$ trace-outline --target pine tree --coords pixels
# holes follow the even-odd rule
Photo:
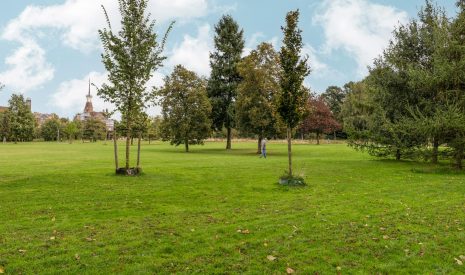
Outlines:
[[[288,156],[289,168],[288,173],[289,177],[293,177],[292,168],[292,131],[300,122],[305,113],[308,95],[302,84],[306,76],[310,75],[310,69],[307,63],[309,59],[300,57],[303,44],[302,42],[301,31],[298,27],[299,14],[299,10],[288,12],[286,19],[286,26],[282,28],[284,35],[283,45],[280,52],[280,63],[282,71],[280,82],[281,89],[278,110],[279,113],[287,127]]]
[[[206,85],[205,80],[200,78],[193,72],[186,69],[182,66],[178,64],[170,76],[166,77],[164,87],[160,90],[158,94],[161,98],[160,103],[162,110],[163,119],[161,123],[161,133],[164,140],[170,141],[172,145],[179,145],[184,144],[186,152],[189,152],[189,145],[194,144],[203,144],[203,141],[210,135],[211,123],[210,117],[211,111],[211,106],[206,91]]]
[[[154,30],[155,24],[145,13],[148,0],[119,0],[119,9],[121,16],[121,30],[117,32],[113,30],[105,8],[103,8],[109,26],[99,31],[104,50],[102,61],[108,73],[109,84],[104,84],[98,91],[98,95],[108,102],[112,103],[126,120],[126,151],[125,174],[135,174],[130,168],[130,146],[132,129],[136,120],[149,104],[153,98],[152,91],[146,88],[147,83],[157,68],[161,67],[164,59],[162,53],[167,35],[171,28],[171,24],[160,45],[157,41],[157,35]]]
[[[210,56],[211,75],[208,82],[207,91],[212,107],[212,125],[215,130],[220,131],[225,127],[227,131],[227,142],[226,149],[231,149],[231,134],[232,130],[235,126],[235,106],[237,94],[237,88],[241,80],[237,67],[240,61],[244,46],[243,33],[236,21],[230,15],[226,15],[221,18],[219,22],[215,27],[215,36],[214,38],[215,50]]]

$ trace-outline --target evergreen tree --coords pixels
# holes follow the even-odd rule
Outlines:
[[[231,132],[235,125],[235,106],[237,94],[237,88],[241,80],[237,67],[240,61],[244,46],[243,31],[230,15],[226,15],[221,18],[219,22],[215,27],[215,36],[214,38],[215,50],[210,56],[211,75],[208,82],[207,91],[212,107],[212,126],[216,131],[220,131],[225,127],[227,131],[227,142],[226,149],[231,149]]]
[[[292,131],[300,122],[306,111],[306,103],[308,95],[302,84],[305,78],[310,72],[309,66],[307,65],[308,59],[300,56],[302,48],[302,42],[301,31],[298,27],[299,14],[299,10],[288,12],[286,19],[286,26],[282,28],[284,35],[283,45],[280,52],[280,63],[282,71],[280,82],[281,89],[278,108],[279,113],[287,127],[288,157],[289,167],[288,174],[292,178],[292,151],[291,146],[292,140]]]
[[[168,140],[176,146],[184,144],[186,152],[189,152],[189,144],[203,144],[204,139],[208,138],[211,126],[211,121],[209,117],[211,112],[211,106],[206,91],[206,83],[193,72],[186,69],[182,66],[178,64],[170,76],[166,77],[164,86],[159,93],[161,97],[160,103],[162,110],[163,120],[161,126],[161,131],[163,140]]]
[[[108,25],[108,27],[99,31],[100,38],[102,42],[104,51],[102,55],[102,61],[108,73],[108,78],[109,84],[104,84],[98,91],[98,95],[108,102],[114,104],[116,108],[126,119],[126,139],[125,174],[134,174],[130,167],[130,145],[132,129],[137,118],[145,110],[152,98],[152,92],[146,88],[146,84],[153,74],[155,70],[161,66],[164,59],[162,52],[167,35],[172,26],[171,24],[161,44],[157,43],[157,35],[154,30],[155,24],[145,13],[147,6],[147,0],[119,0],[119,9],[121,16],[121,30],[117,32],[113,30],[105,8],[104,11]]]
[[[261,142],[263,138],[275,136],[279,131],[279,117],[276,111],[277,101],[280,89],[279,82],[280,73],[279,56],[273,48],[272,44],[265,43],[261,44],[239,63],[238,68],[242,81],[239,85],[236,109],[238,127],[243,133],[257,135],[258,137],[258,149],[257,153],[261,153]]]

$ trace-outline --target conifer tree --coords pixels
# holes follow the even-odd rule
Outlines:
[[[208,82],[207,91],[212,107],[212,125],[215,130],[220,131],[225,127],[227,132],[227,140],[226,149],[231,149],[231,138],[232,130],[235,126],[235,106],[237,94],[237,88],[241,80],[240,76],[236,67],[240,61],[244,46],[243,32],[235,20],[229,15],[224,15],[215,27],[215,36],[214,38],[215,50],[210,56],[211,75]]]

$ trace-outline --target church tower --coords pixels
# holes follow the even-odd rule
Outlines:
[[[91,87],[90,78],[89,80],[89,86],[88,95],[86,97],[87,100],[86,103],[84,110],[84,113],[91,113],[93,112],[92,97],[91,93],[90,92],[90,85]]]

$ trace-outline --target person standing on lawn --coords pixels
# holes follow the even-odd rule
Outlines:
[[[264,138],[261,143],[261,154],[260,158],[263,158],[261,157],[267,158],[266,151],[267,140],[268,139]]]

